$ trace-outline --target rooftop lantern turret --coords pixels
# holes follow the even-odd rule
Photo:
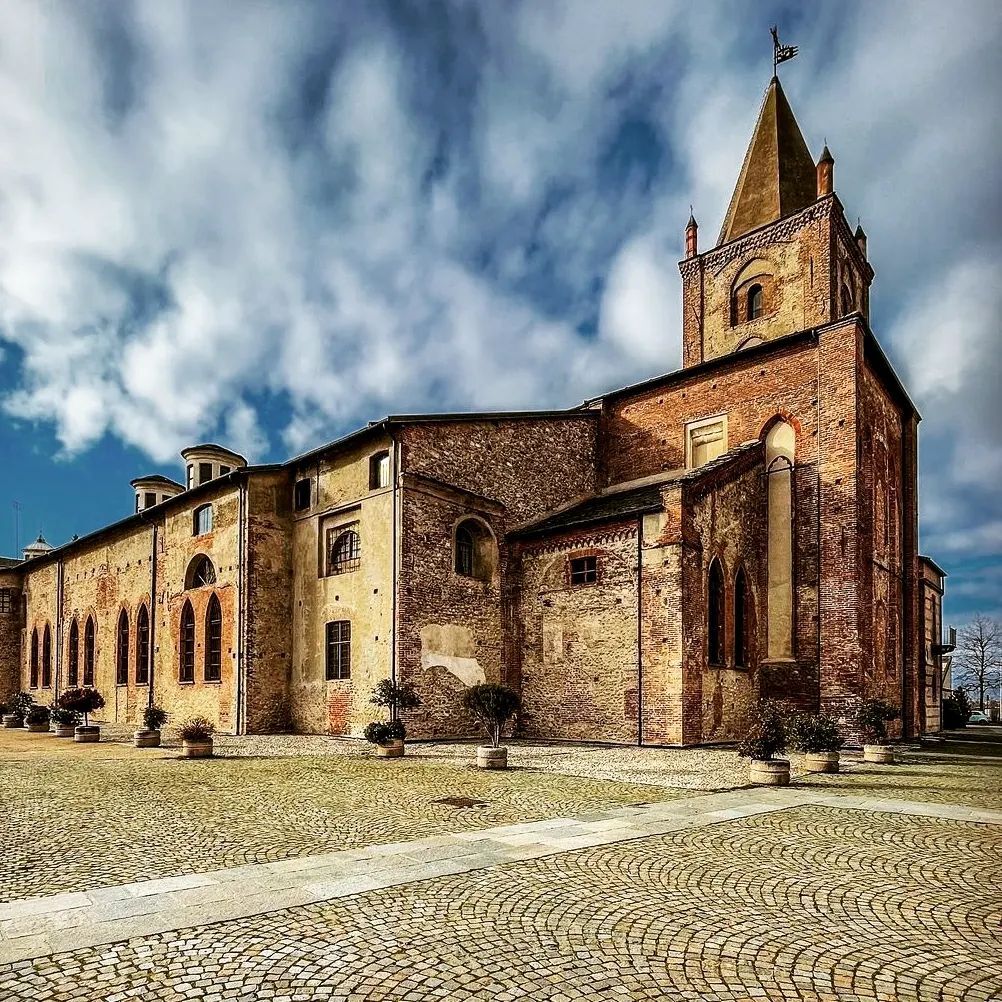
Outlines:
[[[217,444],[206,443],[187,448],[180,453],[186,468],[186,488],[192,489],[247,465],[247,460],[242,456]]]
[[[40,532],[37,539],[24,548],[23,553],[23,559],[27,561],[44,555],[52,551],[53,547],[46,541]]]
[[[137,513],[145,510],[176,496],[184,491],[184,485],[163,476],[154,474],[134,479],[129,483],[135,493],[135,509]]]

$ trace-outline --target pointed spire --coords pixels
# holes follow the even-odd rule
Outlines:
[[[855,241],[861,252],[864,259],[867,257],[867,237],[858,218],[857,221],[857,227],[854,234]]]
[[[814,162],[779,80],[774,75],[766,92],[759,115],[719,237],[718,244],[730,241],[758,227],[796,213],[814,201],[817,196],[817,174]]]
[[[817,198],[831,194],[834,189],[834,159],[825,141],[824,149],[816,165],[817,179]]]
[[[698,225],[696,221],[692,209],[690,205],[690,216],[685,231],[686,258],[690,258],[696,256],[698,251],[697,243]]]

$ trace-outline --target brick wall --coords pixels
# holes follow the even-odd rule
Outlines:
[[[0,612],[0,702],[5,702],[20,689],[21,676],[22,608],[21,610],[22,578],[20,573],[15,571],[0,571],[0,589],[8,589],[11,596],[10,611],[6,613]]]

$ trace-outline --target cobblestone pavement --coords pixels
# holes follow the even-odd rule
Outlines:
[[[685,796],[681,791],[515,769],[496,773],[414,757],[388,761],[362,756],[256,758],[246,757],[193,761],[180,759],[175,750],[144,752],[120,745],[81,745],[48,736],[0,730],[0,843],[0,901],[136,881],[455,831],[585,812],[607,806]],[[447,797],[466,797],[483,805],[463,808],[437,802]]]
[[[995,937],[1002,915],[998,828],[987,824],[810,805],[618,844],[582,849],[357,895],[334,903],[311,905],[22,962],[0,970],[0,997],[15,1002],[55,1000],[265,1000],[332,999],[353,1002],[532,999],[553,1002],[678,998],[735,1002],[748,999],[889,1002],[998,999],[1002,993]]]

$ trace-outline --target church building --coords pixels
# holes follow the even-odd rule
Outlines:
[[[862,228],[851,229],[834,188],[834,160],[826,147],[815,162],[776,77],[768,87],[719,237],[704,249],[695,219],[689,218],[681,262],[683,367],[563,410],[390,416],[286,463],[255,466],[217,444],[185,449],[183,483],[155,474],[132,481],[136,511],[122,520],[53,549],[40,539],[20,561],[0,562],[0,700],[22,688],[47,704],[69,686],[94,685],[107,699],[103,720],[132,724],[152,700],[178,721],[199,714],[231,733],[284,731],[357,736],[374,714],[369,694],[383,677],[413,682],[424,703],[405,718],[413,739],[473,735],[461,705],[462,691],[478,681],[501,681],[522,693],[521,733],[529,737],[651,745],[685,745],[734,741],[753,702],[766,697],[835,714],[851,735],[853,712],[864,698],[881,697],[902,709],[897,733],[908,737],[939,729],[941,610],[945,573],[918,550],[917,411],[868,324],[872,269]]]

